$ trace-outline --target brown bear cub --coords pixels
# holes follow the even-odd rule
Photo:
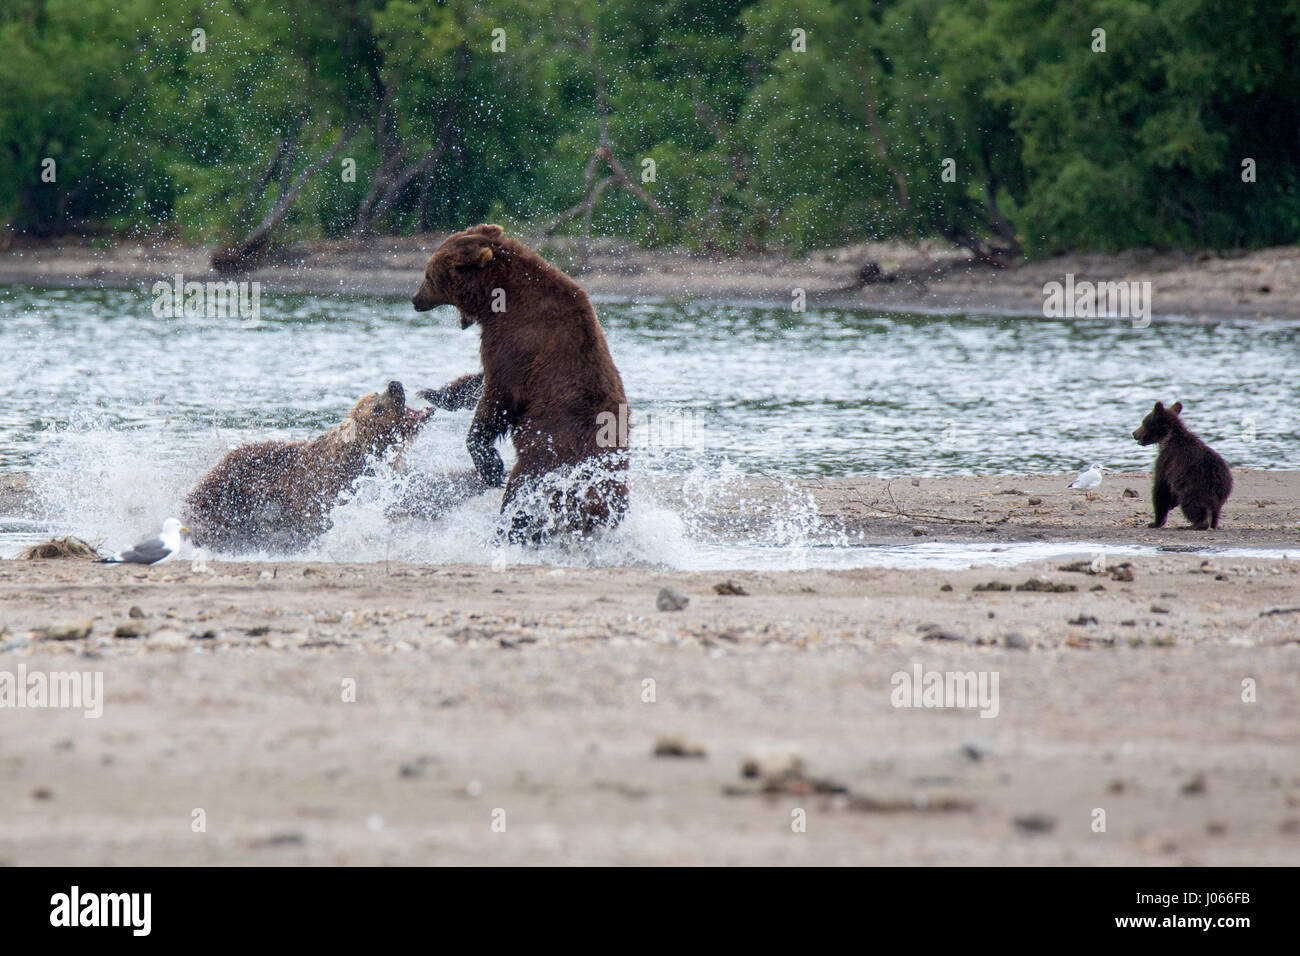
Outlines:
[[[188,519],[196,544],[222,552],[257,550],[292,551],[309,543],[330,528],[329,513],[338,498],[362,474],[369,461],[412,438],[433,411],[407,409],[403,386],[394,380],[383,392],[363,396],[342,423],[318,437],[294,442],[270,441],[248,444],[230,451],[195,487],[187,497]]]
[[[1233,483],[1230,470],[1224,459],[1184,426],[1179,417],[1182,407],[1181,401],[1166,409],[1161,402],[1157,402],[1132,436],[1143,446],[1159,443],[1160,449],[1155,463],[1153,487],[1154,520],[1147,527],[1163,528],[1169,511],[1177,504],[1195,530],[1218,529],[1221,509],[1232,491]]]
[[[591,302],[578,284],[521,242],[504,236],[500,226],[482,224],[447,237],[428,261],[422,283],[411,301],[418,312],[453,304],[460,312],[462,329],[476,323],[481,327],[482,382],[468,375],[439,392],[466,401],[481,387],[467,443],[476,470],[489,487],[502,485],[503,465],[493,443],[509,431],[516,451],[516,463],[503,494],[502,513],[510,517],[510,540],[535,542],[552,534],[583,534],[619,523],[627,510],[628,414],[623,386]]]

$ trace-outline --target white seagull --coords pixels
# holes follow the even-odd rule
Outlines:
[[[1072,489],[1085,490],[1087,500],[1094,500],[1095,496],[1093,490],[1100,486],[1103,478],[1103,474],[1110,471],[1098,463],[1093,463],[1088,469],[1080,474],[1068,487]]]
[[[180,549],[182,539],[189,536],[189,528],[184,526],[175,518],[167,518],[160,534],[139,542],[131,548],[101,559],[99,563],[128,563],[150,565],[168,558]]]

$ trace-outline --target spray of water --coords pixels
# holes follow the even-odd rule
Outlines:
[[[645,455],[640,469],[635,458],[629,479],[632,507],[617,528],[603,529],[579,541],[562,539],[531,545],[509,543],[501,532],[508,519],[500,515],[501,491],[494,489],[466,496],[461,486],[467,463],[464,447],[465,415],[444,415],[428,425],[405,451],[374,462],[332,509],[330,530],[298,552],[240,554],[240,559],[284,559],[339,561],[465,562],[492,565],[551,564],[586,567],[645,566],[688,569],[736,564],[725,553],[737,547],[762,550],[784,567],[806,567],[809,549],[838,544],[838,534],[819,518],[812,497],[789,486],[772,494],[754,495],[752,481],[731,466],[699,467],[684,477],[669,478],[653,469],[653,455]],[[196,422],[176,421],[157,427],[121,428],[90,412],[76,412],[65,425],[47,430],[32,474],[39,521],[50,534],[73,534],[109,548],[123,547],[160,527],[167,516],[184,516],[184,499],[190,489],[230,448],[265,435],[220,432]]]

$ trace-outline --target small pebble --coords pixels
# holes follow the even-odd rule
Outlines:
[[[1014,825],[1023,832],[1031,834],[1040,834],[1052,831],[1055,827],[1057,821],[1040,813],[1026,816],[1014,818]]]
[[[44,632],[45,639],[52,641],[69,641],[83,639],[89,635],[93,627],[93,622],[88,620],[80,622],[59,624],[51,627]]]
[[[665,736],[658,739],[655,744],[653,751],[655,757],[702,758],[707,756],[707,750],[703,745],[690,741],[680,736]]]
[[[689,603],[689,598],[669,586],[665,586],[659,593],[656,599],[656,608],[660,611],[668,612],[683,610]]]
[[[973,761],[981,761],[984,757],[993,755],[995,751],[994,743],[986,738],[982,737],[971,737],[962,743],[961,748],[963,754]]]

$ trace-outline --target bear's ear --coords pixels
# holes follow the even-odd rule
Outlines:
[[[503,234],[503,230],[501,226],[494,224],[481,224],[467,230],[483,236],[491,240],[499,239]]]
[[[1163,414],[1164,410],[1163,402],[1157,401],[1154,405],[1153,411],[1158,414]]]
[[[482,267],[492,260],[494,254],[491,248],[485,244],[476,249],[463,251],[457,258],[456,264],[458,268],[469,268]]]
[[[1170,412],[1175,416],[1179,415],[1183,407],[1181,401],[1177,401],[1170,409]]]

